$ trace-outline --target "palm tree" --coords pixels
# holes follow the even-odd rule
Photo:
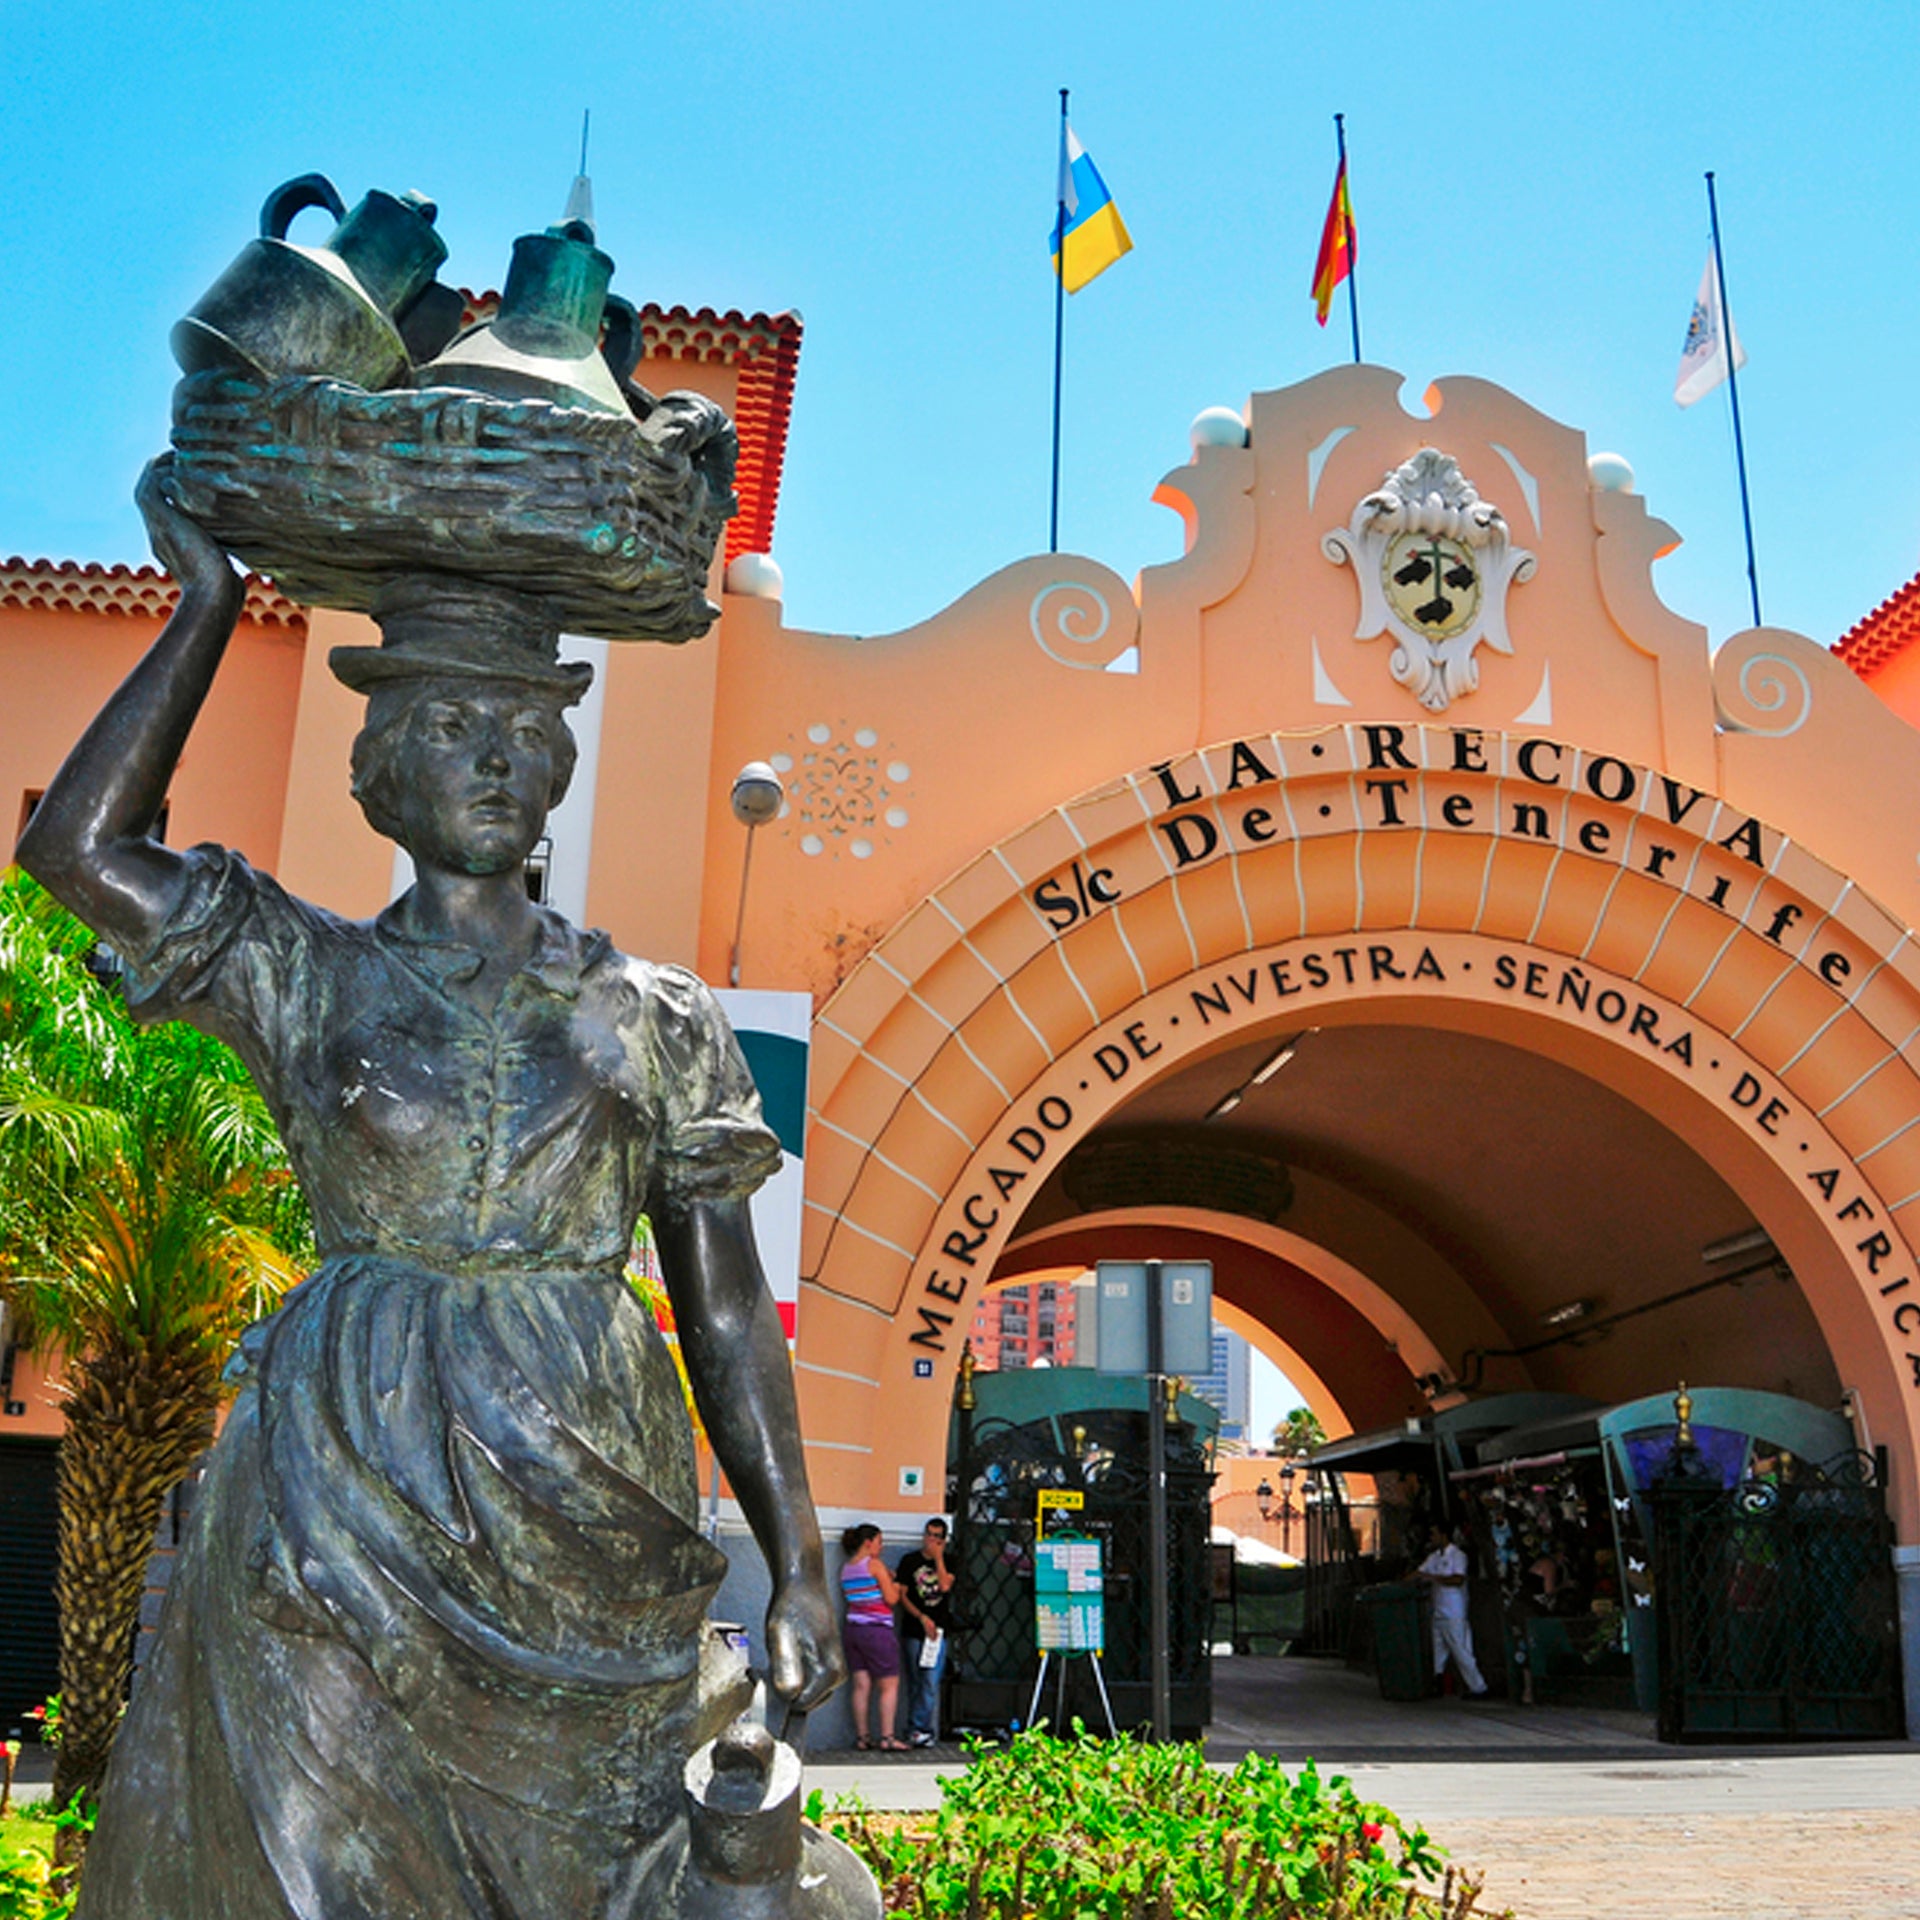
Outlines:
[[[1319,1418],[1303,1404],[1288,1411],[1273,1428],[1272,1439],[1275,1451],[1290,1458],[1303,1455],[1324,1442],[1326,1436]]]
[[[0,876],[0,1292],[25,1342],[63,1354],[66,1428],[59,1453],[57,1578],[63,1730],[53,1780],[56,1806],[98,1791],[126,1692],[147,1565],[165,1499],[211,1441],[222,1394],[221,1371],[239,1335],[297,1276],[311,1245],[308,1217],[271,1118],[240,1061],[221,1044],[179,1023],[136,1028],[117,989],[88,971],[99,952],[92,934],[17,869]]]

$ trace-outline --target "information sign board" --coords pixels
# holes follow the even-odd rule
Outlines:
[[[1035,1543],[1036,1646],[1043,1653],[1099,1653],[1104,1651],[1103,1550],[1100,1540],[1057,1535]]]

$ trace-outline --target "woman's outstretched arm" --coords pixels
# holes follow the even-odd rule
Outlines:
[[[156,556],[180,587],[180,600],[157,640],[87,729],[42,798],[16,850],[17,861],[111,944],[136,953],[144,950],[177,904],[184,881],[181,859],[149,836],[175,768],[236,624],[244,600],[244,585],[220,546],[170,498],[171,457],[163,456],[145,469],[136,492]]]
[[[818,1704],[846,1675],[806,1471],[785,1337],[755,1252],[745,1201],[695,1202],[653,1215],[656,1242],[674,1310],[684,1359],[705,1428],[768,1565],[773,1584],[766,1634],[772,1689],[802,1709]]]

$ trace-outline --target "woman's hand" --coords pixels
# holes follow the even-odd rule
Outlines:
[[[225,551],[202,526],[180,508],[173,496],[173,455],[164,454],[149,462],[136,486],[135,499],[147,526],[150,545],[160,564],[185,592],[227,593],[238,597],[244,585]]]
[[[846,1665],[833,1606],[821,1581],[788,1581],[776,1587],[766,1618],[765,1639],[769,1657],[771,1689],[798,1710],[806,1711],[817,1705],[846,1679]]]

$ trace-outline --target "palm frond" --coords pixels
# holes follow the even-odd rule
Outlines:
[[[0,1070],[0,1168],[8,1178],[59,1178],[77,1167],[139,1154],[144,1147],[125,1113],[34,1080],[17,1070]]]
[[[311,1224],[270,1113],[240,1059],[218,1041],[178,1022],[136,1027],[118,991],[85,970],[93,935],[16,869],[0,877],[0,1283],[37,1333],[74,1353],[204,1351],[219,1365],[232,1341],[295,1277],[311,1256]]]

